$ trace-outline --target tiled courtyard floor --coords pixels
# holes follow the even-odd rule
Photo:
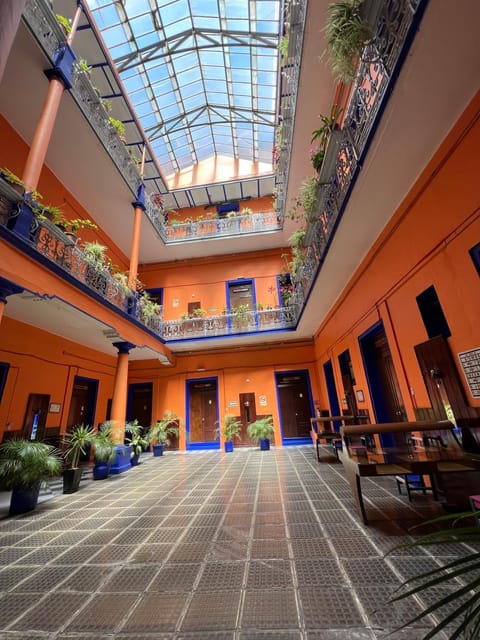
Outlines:
[[[394,479],[362,480],[371,526],[361,525],[340,463],[317,463],[311,446],[285,448],[262,452],[253,449],[224,452],[168,453],[162,458],[144,457],[141,465],[122,475],[87,484],[75,495],[60,495],[40,504],[33,513],[8,519],[6,506],[0,518],[0,640],[46,638],[53,640],[105,640],[109,638],[140,640],[371,640],[382,638],[428,604],[426,600],[393,605],[387,603],[389,595],[403,579],[467,550],[461,545],[447,545],[435,559],[427,548],[398,551],[384,559],[385,552],[409,538],[407,531],[412,525],[441,513],[429,495],[415,494],[413,503],[398,494]],[[421,640],[425,628],[436,624],[432,619],[388,637],[392,640]],[[428,605],[439,593],[430,593]]]

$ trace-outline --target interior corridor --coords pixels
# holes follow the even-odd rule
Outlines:
[[[407,528],[440,512],[430,496],[415,493],[412,504],[398,494],[394,479],[363,480],[371,526],[361,526],[340,463],[317,462],[311,445],[260,452],[256,449],[235,450],[231,455],[222,452],[168,453],[161,459],[145,454],[141,465],[124,474],[102,481],[88,482],[76,495],[59,495],[39,505],[33,513],[8,519],[5,506],[0,521],[0,639],[103,640],[109,639],[162,640],[370,640],[382,638],[446,590],[432,589],[422,601],[387,604],[388,596],[404,578],[442,563],[449,557],[469,550],[462,545],[445,545],[434,558],[428,548],[400,549],[384,559],[385,552],[408,539]],[[420,640],[423,628],[435,623],[432,619],[388,637],[392,640]]]

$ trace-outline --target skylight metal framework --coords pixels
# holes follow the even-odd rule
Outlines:
[[[89,7],[108,47],[132,103],[165,175],[169,175],[211,158],[220,156],[261,163],[271,168],[276,118],[276,97],[278,81],[279,42],[281,27],[281,0],[88,0]]]

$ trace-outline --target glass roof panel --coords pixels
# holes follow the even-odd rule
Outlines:
[[[261,158],[271,164],[275,124],[281,12],[282,0],[86,0],[99,28],[142,125],[151,138],[151,142],[165,175],[180,171],[202,160],[218,155],[253,162]]]

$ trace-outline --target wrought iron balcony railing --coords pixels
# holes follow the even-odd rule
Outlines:
[[[166,244],[172,244],[182,242],[250,234],[281,230],[281,222],[275,212],[262,212],[217,219],[205,219],[180,223],[174,223],[168,222],[162,208],[152,204],[151,200],[147,197],[146,204],[146,214],[159,235]]]
[[[294,328],[298,314],[298,305],[292,301],[288,306],[252,311],[232,311],[221,315],[170,321],[164,321],[162,317],[162,308],[154,314],[148,313],[138,293],[131,291],[111,273],[107,264],[93,262],[77,243],[77,239],[64,231],[47,219],[33,215],[27,235],[30,242],[40,253],[123,313],[130,318],[136,319],[165,342],[176,340],[204,337],[224,336],[265,331],[285,330]],[[0,179],[0,194],[7,201],[5,209],[9,214],[3,213],[3,224],[7,225],[25,212],[22,198],[10,190],[1,188],[4,184]]]
[[[240,313],[230,312],[218,315],[167,321],[163,321],[163,332],[162,336],[166,342],[171,341],[196,338],[232,335],[262,331],[268,331],[295,328],[298,312],[296,303],[289,306],[268,309],[244,311]]]
[[[364,0],[366,13],[376,16],[376,24],[373,29],[374,36],[362,54],[341,132],[335,132],[335,143],[332,147],[334,158],[328,158],[330,175],[326,176],[321,172],[317,189],[316,211],[308,225],[304,243],[305,247],[304,260],[293,277],[297,301],[306,300],[318,274],[357,178],[383,110],[388,100],[420,18],[423,8],[428,0]]]

